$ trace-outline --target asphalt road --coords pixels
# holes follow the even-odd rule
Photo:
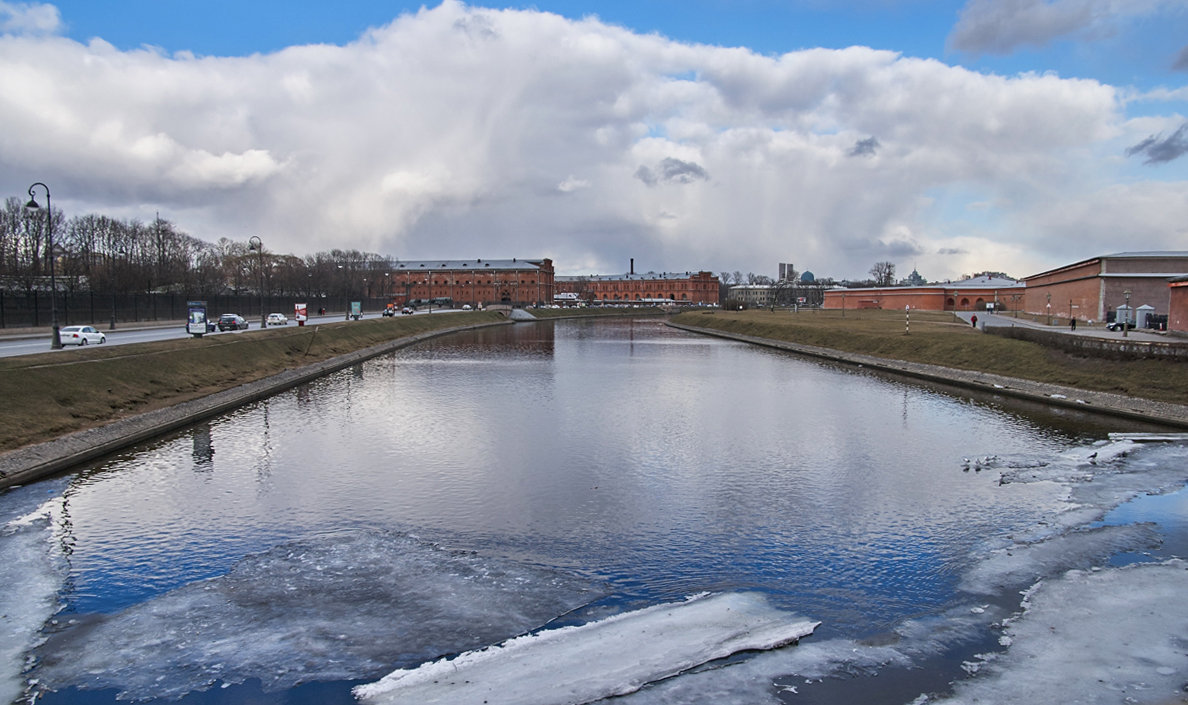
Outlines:
[[[1049,326],[1023,318],[1016,318],[1008,314],[1000,313],[992,314],[978,313],[978,328],[1018,326],[1051,331],[1069,335],[1115,339],[1122,340],[1124,337],[1121,331],[1109,331],[1100,325],[1092,326],[1081,323],[1074,332],[1067,324],[1068,319],[1053,317],[1053,325]],[[1169,340],[1165,334],[1154,331],[1133,329],[1127,332],[1126,338],[1141,341],[1163,342]],[[973,313],[969,312],[958,312],[958,316],[968,323]]]
[[[106,346],[184,338],[189,337],[184,328],[184,322],[178,321],[161,325],[150,323],[135,323],[117,324],[116,330],[108,330],[108,325],[95,325],[96,329],[106,336]],[[72,354],[80,346],[68,345],[57,351],[51,349],[51,335],[48,329],[39,329],[34,333],[20,329],[0,330],[0,357],[42,353],[65,355]],[[259,319],[248,319],[250,328],[244,331],[215,332],[207,335],[229,335],[250,334],[259,330]],[[329,314],[325,316],[311,316],[307,325],[345,320],[343,314]],[[363,314],[364,319],[381,317],[381,313]],[[290,319],[288,326],[295,326],[296,322]],[[417,314],[427,313],[422,311]]]

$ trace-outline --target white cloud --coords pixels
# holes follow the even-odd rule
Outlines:
[[[58,32],[61,28],[61,20],[59,10],[53,5],[37,3],[17,3],[0,1],[0,32],[7,34],[49,34]]]
[[[1139,216],[1147,250],[1171,239],[1161,228],[1188,221],[1187,207],[1156,182],[1138,184],[1123,150],[1158,130],[1125,125],[1121,94],[1108,85],[1047,75],[994,76],[869,48],[813,49],[769,58],[743,50],[687,45],[586,20],[573,21],[543,12],[480,10],[451,1],[400,18],[344,46],[305,46],[241,58],[167,56],[155,50],[119,51],[99,39],[83,44],[52,36],[0,36],[0,177],[8,194],[20,194],[33,179],[49,182],[67,215],[96,211],[117,217],[163,215],[204,240],[260,234],[273,250],[303,254],[340,246],[403,257],[553,257],[561,272],[623,271],[632,256],[640,269],[765,271],[786,260],[821,276],[864,277],[873,262],[897,256],[899,268],[939,279],[986,268],[1023,274],[1112,250],[1113,228],[1149,202],[1112,191],[1120,184],[1167,198],[1162,216]],[[1064,203],[1085,203],[1096,211],[1077,220],[1077,237],[1050,237],[1075,228],[1053,216]]]

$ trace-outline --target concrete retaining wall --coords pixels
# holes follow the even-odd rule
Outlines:
[[[1072,408],[1077,410],[1148,422],[1178,429],[1188,429],[1188,406],[1048,384],[1000,375],[890,359],[721,331],[667,322],[670,326],[693,332],[752,343],[812,357],[879,370],[900,376],[1038,402],[1053,406]]]
[[[1111,359],[1162,359],[1188,362],[1188,342],[1166,341],[1141,341],[1130,338],[1122,338],[1120,331],[1117,338],[1074,335],[1020,326],[988,326],[983,329],[985,333],[1024,340],[1078,355]]]

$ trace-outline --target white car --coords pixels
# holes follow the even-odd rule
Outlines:
[[[93,343],[101,344],[105,342],[105,335],[92,326],[65,326],[60,329],[60,340],[63,345],[76,345],[83,346]]]
[[[280,313],[271,313],[267,315],[266,324],[269,325],[287,325],[288,320],[286,316]]]

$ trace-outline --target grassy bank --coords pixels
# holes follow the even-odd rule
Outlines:
[[[1059,385],[1181,404],[1188,400],[1188,364],[1158,360],[1120,361],[1074,356],[1033,343],[984,334],[956,320],[951,313],[912,311],[909,334],[905,333],[905,313],[876,310],[846,311],[844,318],[840,311],[773,312],[757,310],[738,312],[714,311],[682,313],[672,320],[687,325],[888,358],[991,373]]]
[[[0,358],[0,395],[7,401],[0,409],[0,452],[47,440],[67,433],[101,425],[124,417],[194,399],[290,369],[412,335],[466,324],[503,321],[499,314],[476,312],[374,319],[300,327],[292,326],[242,334],[230,334],[116,346],[94,346],[69,352]]]

